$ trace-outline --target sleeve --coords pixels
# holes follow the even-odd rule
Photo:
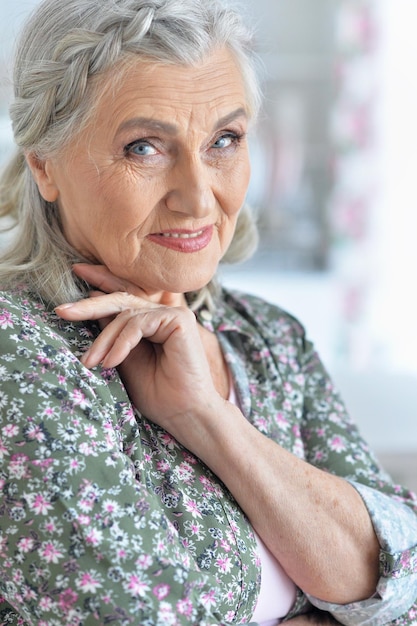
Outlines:
[[[417,623],[417,497],[405,488],[394,484],[381,467],[360,434],[358,428],[348,415],[340,398],[311,344],[304,340],[303,366],[305,378],[305,400],[302,433],[307,453],[307,461],[325,470],[343,477],[351,483],[361,496],[367,508],[380,544],[380,576],[376,594],[368,600],[343,606],[322,602],[314,598],[309,598],[313,605],[332,614],[340,623],[348,625],[378,626],[387,625],[406,626]]]
[[[93,374],[85,369],[60,337],[42,334],[32,320],[26,323],[0,308],[0,546],[0,613],[8,623],[50,626],[61,624],[90,626],[109,623],[155,626],[168,624],[209,626],[222,623],[216,608],[220,592],[214,576],[201,572],[189,552],[185,550],[173,525],[167,518],[155,496],[138,477],[139,470],[125,452],[118,430],[132,417],[129,403],[119,403],[117,416],[94,387]],[[136,437],[129,445],[140,445]]]

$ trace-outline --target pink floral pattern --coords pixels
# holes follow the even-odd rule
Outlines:
[[[48,626],[110,624],[140,624],[144,626],[237,624],[250,621],[259,592],[260,566],[254,535],[248,521],[226,488],[198,459],[132,407],[116,370],[85,370],[79,359],[98,332],[95,324],[71,324],[58,319],[55,314],[24,291],[0,296],[1,343],[0,349],[0,624]],[[378,526],[384,554],[396,556],[397,569],[380,571],[387,585],[408,584],[417,574],[413,548],[417,542],[417,499],[408,491],[392,484],[377,464],[344,407],[299,323],[286,313],[255,298],[223,293],[215,317],[207,322],[207,311],[200,321],[217,333],[233,376],[240,403],[247,418],[263,433],[306,461],[365,486],[371,495],[363,493],[376,525],[381,514],[387,522]],[[309,608],[316,601],[299,591],[291,616]],[[411,598],[397,625],[412,625],[417,606]],[[353,622],[371,610],[361,603],[348,608]],[[396,601],[386,600],[388,609]],[[339,607],[331,607],[337,618]]]

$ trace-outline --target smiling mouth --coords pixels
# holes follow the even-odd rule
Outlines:
[[[151,234],[147,238],[151,241],[157,244],[175,251],[188,253],[197,252],[207,247],[212,239],[214,228],[212,225],[195,231],[175,230]]]
[[[196,232],[188,233],[170,232],[160,233],[161,236],[168,238],[187,239],[191,239],[200,237],[204,233],[204,229]]]

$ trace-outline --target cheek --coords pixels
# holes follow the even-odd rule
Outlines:
[[[227,196],[229,209],[230,214],[236,215],[240,210],[245,200],[249,183],[251,170],[250,166],[249,159],[242,159],[229,174],[224,182],[225,195]]]

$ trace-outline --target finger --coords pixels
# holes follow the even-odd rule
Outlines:
[[[134,333],[128,332],[131,330],[127,328],[119,334],[114,343],[105,357],[102,362],[104,368],[112,368],[121,365],[133,350],[137,349],[143,338],[142,334],[139,332]]]
[[[124,281],[111,273],[105,265],[96,265],[85,263],[77,263],[72,266],[73,272],[80,278],[84,280],[91,285],[93,285],[106,293],[110,293],[114,291],[126,291]]]
[[[105,292],[97,290],[94,289],[89,292],[89,297],[98,297],[107,295]]]
[[[148,308],[151,306],[149,302],[143,300],[126,292],[116,292],[111,294],[102,294],[93,296],[74,303],[65,303],[56,307],[55,312],[61,317],[70,321],[95,320],[119,314],[123,311],[137,309],[144,307]]]
[[[81,359],[84,365],[90,368],[102,363],[104,367],[115,367],[121,364],[130,353],[139,343],[143,337],[156,344],[165,344],[176,335],[177,350],[182,351],[184,347],[183,335],[185,331],[184,322],[184,313],[179,309],[168,309],[163,307],[146,311],[142,310],[133,310],[124,311],[107,324],[99,336]],[[190,313],[193,324],[195,324],[195,317]]]
[[[101,333],[91,346],[83,355],[81,360],[84,365],[89,368],[94,367],[100,363],[107,368],[118,366],[138,344],[142,338],[143,334],[140,327],[140,319],[136,316],[132,318],[128,311],[111,320],[106,320]]]
[[[90,284],[93,285],[106,293],[119,292],[127,292],[142,297],[146,295],[145,293],[141,288],[127,280],[114,275],[105,265],[96,265],[83,263],[73,264],[73,270],[76,275]]]
[[[110,316],[101,318],[98,320],[98,324],[101,330],[102,330],[113,320],[115,316],[114,315]],[[103,293],[104,292],[94,290],[90,292],[89,297],[99,297],[107,295]]]

